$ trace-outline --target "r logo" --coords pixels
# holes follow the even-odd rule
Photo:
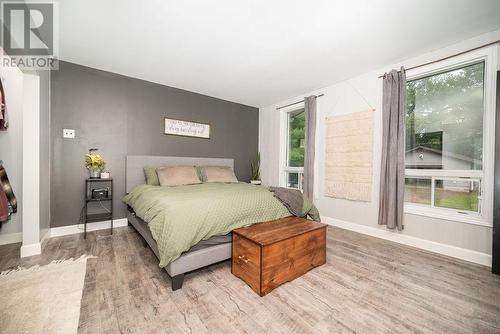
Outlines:
[[[11,56],[54,56],[54,3],[48,2],[2,2],[2,46],[6,53]]]

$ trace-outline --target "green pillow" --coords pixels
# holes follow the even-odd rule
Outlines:
[[[147,166],[143,168],[145,177],[146,179],[146,184],[149,185],[159,186],[160,185],[157,173],[155,167]]]

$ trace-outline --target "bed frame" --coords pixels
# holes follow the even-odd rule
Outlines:
[[[227,239],[222,243],[216,239],[225,237],[214,237],[194,246],[164,268],[171,278],[172,290],[176,290],[181,288],[183,283],[185,273],[219,262],[226,260],[231,258],[231,251],[232,243]],[[134,156],[126,156],[126,192],[129,193],[136,185],[144,184],[145,180],[143,169],[146,165],[155,167],[168,166],[190,165],[197,166],[227,166],[233,168],[234,164],[233,159],[206,158],[182,157],[158,156]],[[159,260],[159,254],[156,242],[153,238],[148,226],[144,221],[137,217],[130,207],[127,217],[129,223],[143,238],[145,247],[149,246]]]

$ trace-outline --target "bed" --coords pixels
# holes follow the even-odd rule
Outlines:
[[[232,229],[283,217],[290,215],[288,211],[266,188],[244,184],[208,184],[174,187],[146,186],[143,169],[147,165],[155,167],[188,165],[199,166],[224,166],[233,168],[233,159],[228,159],[152,156],[127,156],[126,167],[126,190],[128,194],[124,200],[129,206],[128,217],[129,224],[143,237],[145,245],[149,246],[160,261],[160,266],[164,268],[171,278],[172,291],[182,288],[185,273],[231,258],[232,237],[230,233]],[[179,232],[180,225],[184,230]]]

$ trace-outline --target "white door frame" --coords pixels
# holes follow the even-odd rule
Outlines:
[[[39,214],[40,156],[39,142],[40,134],[40,76],[33,74],[23,73],[23,155],[23,160],[22,213],[22,238],[21,257],[31,256],[41,254]]]

